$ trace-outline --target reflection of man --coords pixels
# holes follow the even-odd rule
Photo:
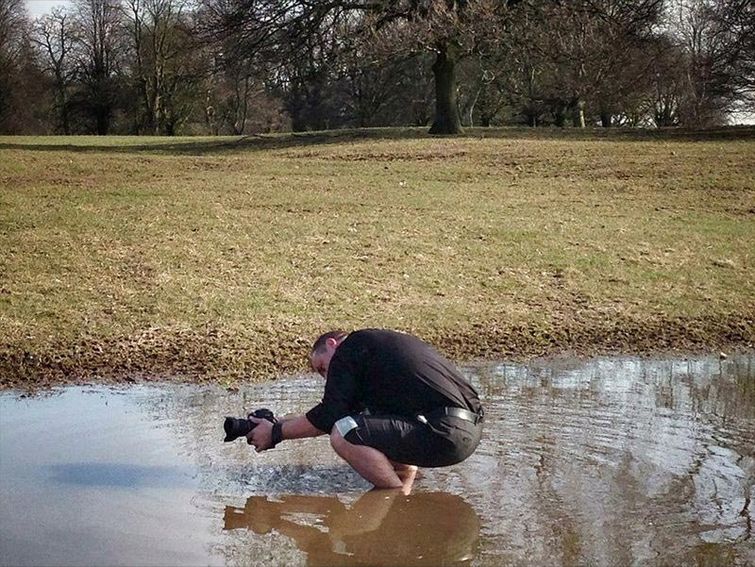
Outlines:
[[[252,418],[258,425],[248,435],[248,442],[261,451],[271,448],[284,439],[311,437],[329,432],[332,446],[359,474],[378,488],[401,488],[409,493],[418,466],[437,467],[455,464],[470,456],[480,441],[483,413],[477,392],[452,364],[429,345],[412,336],[388,330],[368,329],[349,333],[334,331],[322,335],[314,344],[310,354],[312,368],[327,378],[322,402],[303,415],[285,419],[274,425],[267,421]]]
[[[410,496],[374,491],[363,494],[350,508],[334,497],[302,496],[285,496],[276,502],[260,496],[248,498],[244,508],[225,507],[224,529],[248,528],[260,535],[274,530],[292,539],[300,550],[308,554],[308,565],[451,565],[468,561],[475,556],[480,527],[479,519],[473,508],[460,497],[445,493],[421,493]]]

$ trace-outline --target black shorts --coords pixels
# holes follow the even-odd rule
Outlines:
[[[393,462],[424,467],[439,467],[451,465],[461,462],[471,455],[479,443],[482,430],[482,423],[475,424],[455,416],[445,416],[429,419],[426,424],[416,419],[396,416],[359,415],[350,416],[357,424],[344,435],[345,440],[353,444],[372,447],[382,452]]]

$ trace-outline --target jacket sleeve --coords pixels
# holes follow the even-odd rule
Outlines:
[[[363,408],[358,398],[359,384],[359,370],[358,357],[354,357],[343,345],[336,351],[329,366],[323,399],[320,403],[306,413],[307,419],[318,429],[327,433],[331,431],[336,421],[348,415],[359,413]]]

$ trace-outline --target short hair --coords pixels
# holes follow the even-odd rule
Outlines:
[[[347,331],[339,330],[335,330],[324,333],[318,338],[314,343],[311,349],[310,353],[314,353],[324,350],[327,340],[332,338],[339,341],[348,335]]]

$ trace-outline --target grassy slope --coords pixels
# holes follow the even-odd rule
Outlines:
[[[373,132],[252,139],[64,138],[0,138],[0,381],[9,384],[59,379],[64,374],[175,373],[219,377],[249,376],[265,378],[301,367],[308,342],[321,330],[333,327],[385,326],[414,331],[457,357],[532,355],[562,349],[593,350],[713,347],[754,341],[755,295],[752,256],[755,245],[755,139],[749,130],[722,139],[619,134],[598,136],[501,131],[451,139],[431,138],[415,133]]]

